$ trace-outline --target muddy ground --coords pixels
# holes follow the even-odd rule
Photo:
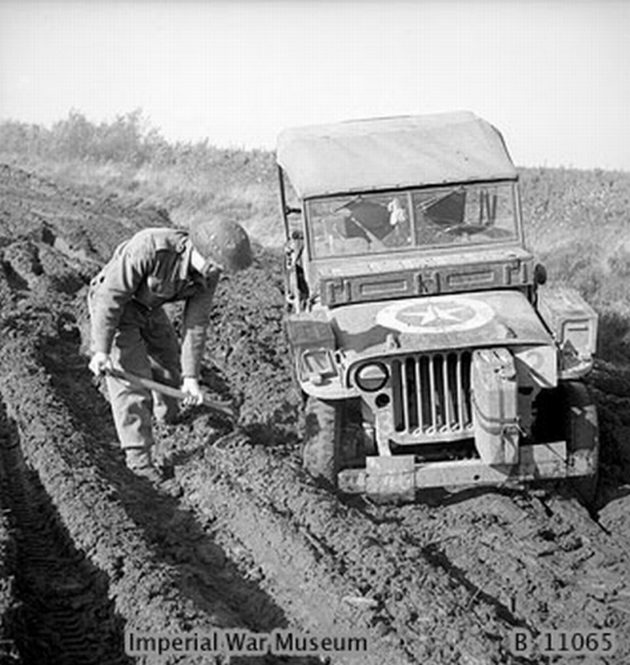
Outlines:
[[[201,408],[185,411],[177,424],[157,430],[159,459],[172,465],[183,493],[177,498],[130,474],[124,467],[106,401],[88,371],[80,340],[86,283],[119,242],[141,227],[169,224],[166,212],[101,192],[49,182],[18,169],[0,166],[0,456],[0,663],[117,664],[154,661],[125,655],[124,631],[210,632],[214,629],[241,628],[265,634],[279,628],[304,633],[367,635],[370,649],[358,656],[339,652],[326,658],[272,655],[232,657],[232,663],[425,663],[476,665],[496,663],[627,663],[630,657],[630,370],[599,361],[591,381],[598,402],[602,431],[601,479],[596,503],[586,508],[568,486],[560,484],[518,491],[499,488],[425,494],[409,505],[379,506],[364,499],[337,497],[305,476],[299,463],[299,396],[293,384],[282,329],[281,257],[259,248],[253,269],[220,284],[204,367],[204,380],[216,397],[235,400],[241,412],[237,430]],[[616,655],[594,658],[514,656],[507,637],[517,627],[536,633],[549,629],[614,629],[619,645]],[[225,662],[222,656],[180,656],[159,662]]]

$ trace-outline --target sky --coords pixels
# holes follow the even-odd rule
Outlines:
[[[501,130],[516,165],[630,170],[630,0],[269,0],[0,0],[0,121],[9,119],[49,126],[76,110],[93,122],[108,122],[137,108],[168,141],[207,141],[219,147],[274,149],[277,135],[283,128],[361,118],[471,110]]]

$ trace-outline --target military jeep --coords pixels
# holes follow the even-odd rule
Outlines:
[[[281,206],[286,234],[286,329],[305,402],[304,466],[344,492],[362,492],[376,496],[412,497],[417,489],[476,484],[501,484],[563,478],[581,479],[584,491],[592,489],[598,462],[597,412],[582,379],[591,370],[597,330],[597,315],[575,290],[545,286],[546,274],[524,243],[517,173],[499,131],[468,111],[435,115],[354,121],[284,130],[277,140]]]

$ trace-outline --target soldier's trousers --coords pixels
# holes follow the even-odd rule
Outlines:
[[[178,388],[181,382],[180,349],[175,331],[163,307],[149,310],[131,300],[124,308],[112,345],[110,356],[115,367],[145,378],[152,379]],[[108,375],[106,381],[111,407],[120,444],[123,449],[149,449],[153,443],[152,416],[162,421],[168,421],[177,414],[178,406],[176,399],[156,393],[137,385]]]

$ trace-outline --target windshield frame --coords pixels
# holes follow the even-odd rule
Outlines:
[[[383,257],[389,255],[438,253],[442,254],[507,246],[522,246],[524,242],[520,195],[517,179],[503,179],[499,180],[455,182],[426,186],[356,192],[357,191],[308,198],[303,201],[303,212],[307,250],[310,259],[316,261],[341,261],[350,259]],[[468,237],[466,242],[449,242],[430,244],[421,243],[418,239],[419,234],[415,208],[413,201],[416,194],[430,192],[452,194],[458,190],[474,190],[483,186],[490,187],[510,187],[514,233],[503,239],[496,239]],[[319,255],[316,252],[315,224],[313,219],[312,205],[323,202],[347,201],[345,205],[353,201],[370,200],[370,196],[404,200],[409,217],[410,231],[410,244],[399,246],[387,246],[380,249]]]

